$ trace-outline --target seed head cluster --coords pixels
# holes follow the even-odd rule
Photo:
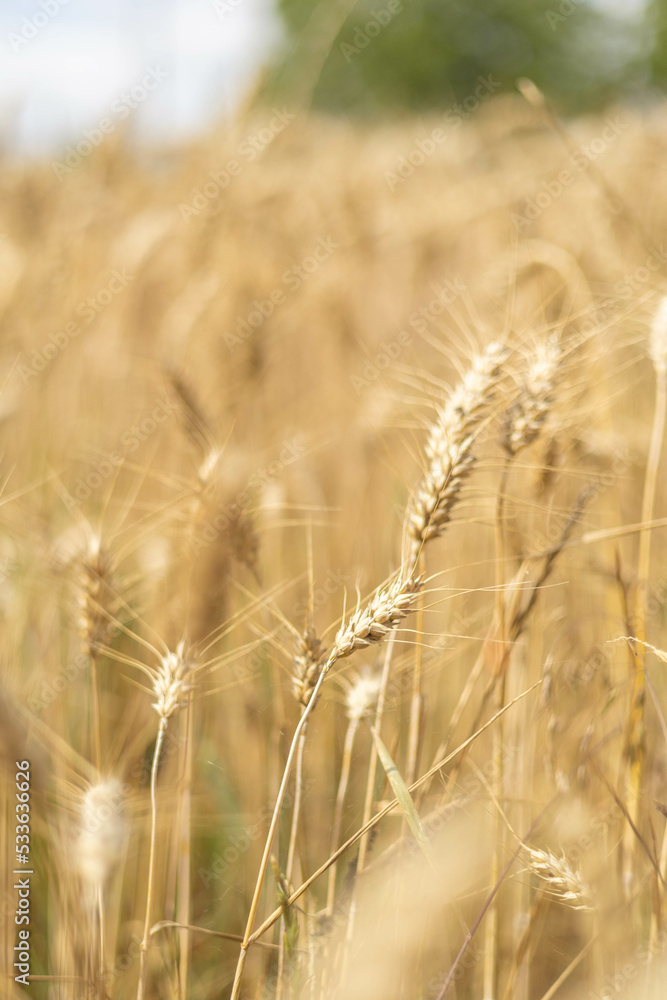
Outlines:
[[[160,719],[166,721],[182,706],[184,696],[191,688],[190,676],[193,668],[186,658],[185,653],[185,643],[180,641],[174,652],[169,651],[162,658],[153,682],[153,689],[155,697],[154,707]]]
[[[452,510],[458,500],[462,486],[474,463],[472,452],[475,434],[488,412],[494,397],[494,392],[502,376],[502,366],[508,352],[502,344],[493,342],[477,356],[459,384],[451,393],[432,427],[426,447],[427,469],[409,510],[407,520],[408,531],[413,541],[413,556],[417,555],[423,544],[441,534],[449,522]]]
[[[509,455],[514,456],[534,441],[538,436],[546,420],[553,401],[553,392],[558,369],[561,359],[561,349],[557,338],[553,337],[538,345],[533,358],[530,363],[517,401],[505,414],[502,443]]]
[[[80,830],[76,846],[75,858],[77,867],[83,879],[92,888],[104,885],[120,860],[126,835],[126,824],[123,807],[124,803],[124,788],[116,778],[110,778],[90,786],[84,795],[80,810]]]
[[[391,585],[377,593],[366,607],[355,612],[347,623],[343,623],[337,634],[327,662],[327,669],[337,660],[351,655],[355,651],[380,641],[397,625],[405,618],[410,611],[422,587],[422,579],[409,575],[399,574]]]
[[[292,690],[295,697],[300,704],[305,707],[309,702],[320,672],[325,651],[322,646],[322,642],[312,626],[308,626],[303,634],[299,639],[297,651],[294,657],[294,665],[292,681]]]

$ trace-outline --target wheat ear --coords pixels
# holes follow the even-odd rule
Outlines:
[[[502,374],[502,365],[508,353],[503,345],[494,341],[474,359],[471,366],[439,412],[430,432],[425,451],[428,464],[426,471],[407,512],[407,530],[412,540],[411,561],[415,566],[424,543],[442,533],[448,523],[464,482],[470,474],[474,461],[472,449],[476,432],[487,415]]]

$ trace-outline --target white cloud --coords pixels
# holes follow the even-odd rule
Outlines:
[[[76,0],[69,0],[23,45],[21,33],[22,19],[40,11],[40,6],[7,4],[0,16],[0,120],[11,123],[11,144],[22,150],[53,150],[77,138],[85,127],[94,125],[123,91],[139,82],[149,66],[160,66],[168,77],[135,112],[141,134],[166,136],[193,133],[239,101],[279,33],[269,0],[241,0],[221,17],[211,0],[134,0],[98,0],[93,10]],[[21,41],[12,45],[8,33],[18,34]]]

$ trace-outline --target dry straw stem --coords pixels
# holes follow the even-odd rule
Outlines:
[[[196,457],[197,467],[197,481],[192,492],[189,521],[186,519],[182,540],[184,550],[181,559],[182,571],[187,583],[181,588],[184,599],[183,617],[187,620],[192,610],[188,605],[199,588],[195,584],[196,562],[195,533],[198,525],[204,518],[206,496],[212,489],[224,451],[217,443],[211,424],[196,393],[183,372],[171,367],[166,372],[170,389],[178,405],[182,428]],[[179,748],[179,791],[175,817],[176,836],[174,889],[177,899],[177,919],[182,926],[179,932],[179,966],[180,989],[186,994],[189,965],[190,949],[187,926],[190,920],[191,876],[190,866],[192,829],[191,816],[192,799],[191,790],[193,771],[193,693],[191,689],[185,693],[185,703],[182,723],[183,735]],[[208,617],[216,614],[218,608],[213,609],[214,587],[205,585],[198,591],[202,594],[192,627],[196,638],[205,633]],[[248,543],[237,542],[236,551],[242,555],[251,549],[253,565],[256,561],[256,540],[250,530]],[[218,565],[215,569],[216,587],[220,587],[222,577],[226,575],[229,560],[224,560],[222,574]]]
[[[339,841],[344,803],[349,779],[354,743],[360,722],[368,715],[378,699],[381,685],[381,676],[366,671],[357,676],[355,680],[348,684],[346,703],[348,723],[344,740],[341,768],[335,805],[330,846],[331,853],[335,852]],[[336,863],[329,869],[326,908],[329,915],[333,912],[336,878]]]
[[[544,561],[535,578],[526,585],[526,577],[533,559],[526,558],[515,575],[508,588],[504,613],[507,624],[505,641],[499,644],[497,631],[498,625],[494,620],[470,675],[478,676],[484,666],[491,668],[492,675],[484,691],[471,728],[476,729],[507,667],[509,655],[513,646],[524,632],[543,587],[552,573],[560,553],[566,546],[594,490],[588,489],[580,494],[564,526],[558,544],[540,556]],[[452,788],[458,776],[458,768],[454,768],[449,776],[448,787]],[[461,698],[469,699],[471,692],[468,684]],[[456,718],[460,717],[461,701],[455,712]],[[451,736],[451,726],[447,735],[447,741]],[[444,743],[437,751],[444,752]]]
[[[173,652],[168,650],[161,659],[158,669],[150,671],[146,667],[147,673],[152,673],[154,699],[153,706],[159,717],[159,727],[152,762],[150,784],[151,806],[151,819],[150,842],[145,916],[143,936],[140,947],[140,965],[137,998],[143,1000],[146,983],[146,956],[149,945],[153,894],[157,824],[157,774],[166,732],[169,720],[184,704],[192,683],[193,667],[186,655],[185,642],[181,641]]]
[[[646,638],[646,608],[650,574],[651,552],[651,531],[648,527],[653,518],[660,461],[667,415],[667,297],[662,299],[653,320],[649,344],[649,354],[654,365],[656,377],[656,400],[644,484],[642,504],[642,522],[646,527],[640,530],[635,613],[635,630],[639,643],[631,645],[635,672],[627,740],[626,798],[628,809],[634,823],[638,824],[645,757],[645,692],[646,688],[644,642]],[[623,858],[625,890],[629,892],[636,874],[636,844],[626,829]],[[651,937],[658,933],[655,919],[652,924]],[[667,862],[667,843],[663,843],[663,853]]]
[[[507,640],[505,614],[505,549],[504,526],[505,493],[513,459],[537,439],[547,418],[552,402],[557,370],[561,359],[561,352],[557,334],[552,334],[546,341],[537,344],[520,385],[517,401],[504,413],[501,442],[507,456],[501,476],[496,511],[496,582],[497,590],[496,613],[499,645],[507,664],[499,679],[496,695],[496,707],[502,707],[505,699],[506,679],[511,657],[511,648],[503,648]],[[489,1000],[496,996],[498,972],[498,924],[499,918],[498,903],[495,899],[487,917],[484,965],[484,995]],[[498,803],[502,801],[504,780],[503,755],[503,727],[501,722],[494,732],[494,786]],[[504,830],[499,807],[496,819],[496,842],[491,877],[493,883],[500,872]]]
[[[599,191],[607,203],[609,211],[613,214],[621,214],[644,250],[650,250],[653,242],[645,229],[642,220],[610,182],[594,160],[588,160],[586,174],[588,179]],[[571,157],[581,156],[581,152],[544,94],[533,81],[527,78],[522,78],[517,81],[517,88],[527,102],[538,111],[563,144]]]
[[[309,716],[315,705],[326,675],[337,660],[351,655],[357,650],[379,642],[404,619],[411,609],[422,585],[422,579],[401,571],[389,585],[377,592],[365,609],[358,608],[347,622],[343,622],[336,635],[332,648],[322,663],[318,678],[296,728],[289,750],[267,837],[249,913],[232,990],[231,1000],[238,1000],[243,972],[274,837],[293,762]]]
[[[398,799],[394,798],[384,806],[346,841],[297,889],[291,894],[286,904],[290,906],[340,858],[347,850],[364,837],[387,815],[399,805]],[[445,757],[438,761],[424,774],[409,786],[408,790],[411,794],[428,782],[445,767],[448,763],[467,750],[483,733],[496,724],[499,719],[516,704],[541,685],[540,680],[522,692],[505,705],[503,709],[494,715],[467,739]],[[246,947],[259,939],[280,917],[283,911],[281,907],[273,911],[249,937]],[[525,836],[529,837],[541,814]],[[522,849],[520,845],[516,854]]]
[[[365,869],[367,853],[369,848],[369,827],[375,794],[376,779],[379,757],[374,744],[370,756],[369,761],[362,817],[362,828],[366,831],[361,835],[356,866],[356,877],[352,884],[348,923],[346,933],[346,948],[353,938],[356,915],[356,890],[360,875]],[[381,732],[388,683],[392,661],[396,633],[392,633],[387,643],[383,663],[373,724],[377,733]],[[334,847],[331,856],[335,856]],[[334,859],[333,866],[337,863]]]

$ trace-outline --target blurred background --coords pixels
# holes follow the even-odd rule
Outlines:
[[[597,909],[574,914],[522,868],[499,896],[497,949],[476,942],[456,987],[458,1000],[481,996],[486,953],[509,998],[541,1000],[571,975],[558,1000],[609,996],[621,968],[636,974],[660,895],[652,854],[667,856],[666,674],[658,667],[645,714],[638,662],[620,642],[646,598],[646,639],[667,650],[667,533],[652,533],[650,579],[634,526],[649,519],[642,498],[660,410],[647,338],[667,285],[666,0],[93,0],[3,0],[0,17],[0,814],[15,815],[15,761],[31,759],[36,883],[32,910],[33,1000],[80,997],[136,995],[151,840],[150,768],[159,762],[154,917],[228,934],[243,934],[284,761],[301,712],[304,652],[331,643],[341,615],[390,576],[400,562],[404,513],[426,465],[423,448],[437,408],[483,344],[502,338],[514,347],[494,420],[475,443],[477,462],[442,544],[429,551],[423,624],[408,623],[396,642],[382,735],[399,768],[412,772],[413,677],[424,671],[420,770],[468,737],[493,704],[502,587],[517,610],[529,574],[541,592],[507,669],[507,701],[540,680],[540,687],[504,722],[508,828],[525,833],[558,795],[533,844],[581,865]],[[339,867],[335,911],[357,913],[349,1000],[421,1000],[435,997],[463,937],[487,899],[500,838],[496,805],[478,779],[498,757],[495,727],[420,798],[421,816],[458,804],[442,848],[444,876],[402,903],[401,819],[388,820],[375,841],[369,882],[350,851]],[[382,648],[359,651],[333,671],[308,731],[298,829],[285,809],[275,853],[288,882],[298,884],[330,856],[336,802],[346,800],[340,838],[353,833],[389,786],[368,770],[373,738],[361,726],[352,756],[346,700],[358,678],[381,668]],[[148,1000],[219,1000],[232,986],[238,943],[181,928],[151,945]],[[127,844],[110,861],[98,934],[88,901],[103,891],[81,868],[82,804],[112,777],[126,790]],[[525,366],[557,333],[564,348],[546,425],[510,472],[498,436],[521,397]],[[198,678],[193,702],[169,722],[169,749],[156,757],[156,714],[143,669],[185,638],[214,661]],[[301,956],[323,964],[322,997],[327,979],[327,886],[320,878],[299,910]],[[16,901],[8,851],[0,851],[0,984],[10,983]],[[278,969],[273,949],[254,950],[246,976],[258,999]],[[630,844],[613,789],[624,786],[642,832],[642,852]],[[664,457],[656,485],[655,518],[667,518]],[[262,919],[281,898],[270,873],[261,903]],[[550,559],[569,524],[578,541]],[[519,78],[534,80],[552,103],[549,110]],[[608,786],[588,767],[597,745]],[[97,968],[109,973],[109,990],[98,989]]]
[[[76,0],[6,0],[0,12],[0,136],[5,149],[31,155],[64,147],[111,110],[124,93],[138,85],[149,68],[158,66],[165,80],[134,107],[128,129],[134,138],[177,142],[200,133],[238,108],[261,71],[262,91],[274,99],[294,97],[293,89],[319,109],[347,115],[387,116],[448,106],[470,93],[477,76],[491,74],[508,90],[518,77],[529,76],[546,92],[561,113],[586,113],[617,99],[641,103],[653,100],[664,88],[667,69],[664,28],[667,17],[667,0],[366,0],[101,0],[93,5]]]

